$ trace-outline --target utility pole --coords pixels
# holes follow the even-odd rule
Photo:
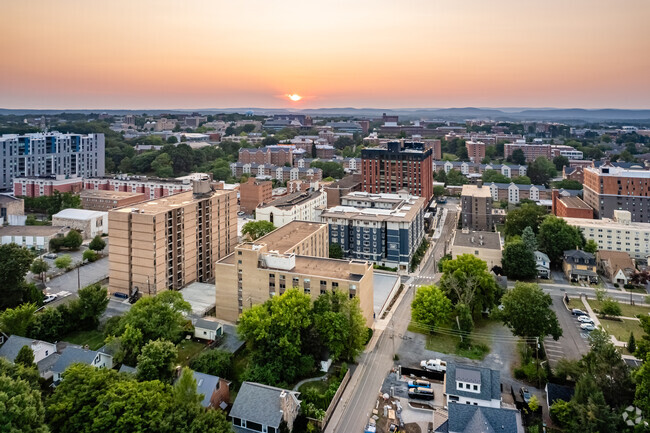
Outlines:
[[[77,277],[78,289],[79,291],[81,287],[80,286],[80,268],[78,265],[77,270]]]
[[[539,359],[538,355],[539,343],[539,337],[536,337],[536,364],[537,370],[538,384],[538,388],[541,388],[541,381],[539,375]]]

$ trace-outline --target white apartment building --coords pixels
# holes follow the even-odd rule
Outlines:
[[[104,176],[105,170],[105,141],[104,134],[63,134],[55,132],[52,133],[38,133],[19,135],[12,134],[0,136],[0,151],[2,155],[2,163],[0,167],[0,189],[13,189],[13,179],[19,177],[51,177],[61,175],[68,177],[85,177]]]
[[[638,259],[646,259],[650,254],[650,223],[645,223],[631,222],[631,215],[629,211],[619,210],[614,210],[614,219],[605,218],[598,220],[593,219],[571,218],[563,218],[567,223],[580,229],[587,240],[592,239],[597,243],[599,250],[626,252],[633,258]]]
[[[258,207],[255,211],[256,220],[263,220],[272,222],[277,227],[281,227],[292,221],[298,220],[315,222],[320,220],[320,214],[316,209],[324,209],[327,205],[327,195],[321,191],[294,192],[264,205]]]

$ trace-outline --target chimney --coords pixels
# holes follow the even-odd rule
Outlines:
[[[477,182],[477,188],[482,188],[483,184],[482,178],[481,180],[480,178]]]

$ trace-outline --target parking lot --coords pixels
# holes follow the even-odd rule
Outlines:
[[[580,322],[566,308],[561,296],[552,296],[553,303],[552,307],[556,314],[561,327],[563,331],[563,336],[557,341],[553,340],[552,337],[548,337],[544,340],[544,344],[549,361],[552,367],[556,367],[558,359],[565,358],[572,360],[578,360],[589,351],[588,337],[589,332],[580,330]]]

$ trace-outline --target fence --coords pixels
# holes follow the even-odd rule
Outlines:
[[[310,422],[318,426],[321,431],[325,430],[326,425],[335,409],[338,402],[348,383],[350,379],[351,373],[349,369],[342,379],[340,384],[329,405],[322,420],[318,420],[314,418],[308,418],[309,422]]]
[[[400,367],[401,369],[401,374],[405,376],[412,376],[420,378],[425,378],[438,381],[444,381],[445,372],[429,371],[422,369],[404,367]]]

